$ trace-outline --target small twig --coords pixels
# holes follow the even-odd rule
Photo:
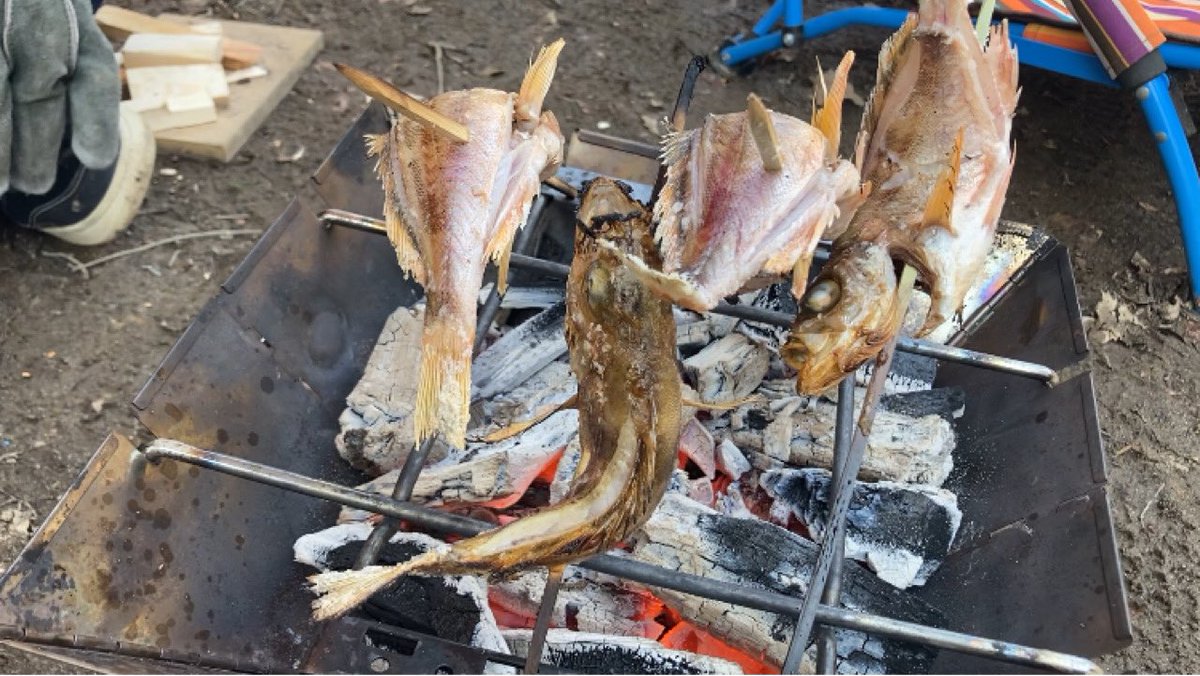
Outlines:
[[[1161,493],[1165,487],[1165,483],[1164,481],[1157,489],[1150,500],[1147,503],[1139,515],[1138,522],[1143,523],[1146,515],[1150,509],[1157,501]]]
[[[40,253],[44,257],[61,259],[66,261],[73,271],[79,272],[85,280],[90,278],[90,274],[88,271],[87,266],[72,255],[64,252],[44,251]]]
[[[432,47],[434,52],[437,82],[437,94],[441,94],[445,92],[444,85],[443,47],[443,42],[432,41],[427,44]]]
[[[244,220],[249,218],[251,214],[245,213],[233,213],[229,214],[219,214],[212,217],[215,220]]]
[[[76,270],[88,278],[88,271],[92,268],[128,256],[169,244],[210,237],[226,237],[256,235],[260,235],[262,231],[255,229],[225,229],[218,230],[187,233],[154,241],[132,248],[115,252],[84,263],[80,262],[72,255],[61,252],[42,252],[43,256],[65,259]]]

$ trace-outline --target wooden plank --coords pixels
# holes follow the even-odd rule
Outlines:
[[[118,42],[127,39],[131,34],[144,33],[189,34],[195,32],[184,22],[167,20],[161,17],[152,17],[141,13],[108,4],[99,8],[94,15],[101,29],[110,40]],[[246,68],[259,62],[262,54],[262,47],[252,42],[230,38],[226,32],[222,45],[222,64],[228,69],[237,69]],[[199,23],[207,25],[214,22],[207,20],[198,20]]]
[[[219,111],[216,122],[192,127],[162,131],[155,134],[159,151],[228,162],[262,124],[295,83],[323,46],[323,33],[315,30],[230,21],[221,21],[224,35],[262,45],[262,64],[268,71],[268,76],[230,85],[230,105]],[[186,22],[189,18],[175,15],[161,15],[164,20]]]
[[[176,66],[195,64],[217,64],[221,58],[221,37],[209,35],[138,33],[130,36],[121,50],[126,68],[133,69],[145,67]]]

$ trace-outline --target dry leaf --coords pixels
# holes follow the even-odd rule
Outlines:
[[[407,12],[409,15],[418,16],[422,16],[430,14],[432,11],[432,7],[420,5],[416,5],[409,8]]]
[[[660,117],[652,114],[642,114],[641,120],[646,129],[653,135],[657,136],[662,134],[662,121]]]

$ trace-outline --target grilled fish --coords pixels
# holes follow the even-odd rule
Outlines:
[[[849,51],[840,63],[822,109],[814,110],[812,124],[765,108],[756,96],[750,95],[747,111],[707,117],[701,128],[669,135],[664,143],[665,183],[654,208],[656,234],[663,256],[662,272],[632,256],[627,263],[649,284],[672,301],[696,311],[712,310],[724,297],[738,292],[761,273],[776,277],[791,273],[796,298],[804,292],[809,266],[819,238],[841,213],[850,213],[864,194],[854,165],[837,157],[843,100],[854,53]]]
[[[483,88],[442,93],[426,102],[434,111],[467,127],[470,139],[464,143],[449,138],[417,120],[396,117],[389,132],[368,137],[368,154],[378,158],[377,170],[384,187],[387,231],[401,267],[425,288],[426,304],[420,373],[414,416],[417,443],[438,432],[449,445],[462,448],[469,417],[470,367],[475,330],[478,292],[489,259],[497,261],[502,291],[515,232],[524,222],[541,181],[553,175],[562,161],[563,138],[554,115],[541,107],[553,77],[563,40],[543,48],[527,72],[518,94]]]
[[[675,327],[671,304],[647,288],[613,253],[614,249],[657,263],[647,209],[630,197],[627,186],[601,177],[590,183],[582,197],[574,256],[567,284],[567,337],[571,366],[578,380],[579,436],[582,453],[570,492],[555,505],[494,530],[454,543],[447,550],[427,552],[395,567],[370,567],[357,571],[324,573],[310,578],[320,597],[313,604],[316,619],[326,619],[344,613],[402,574],[492,574],[535,565],[556,566],[574,562],[612,547],[643,523],[661,500],[676,462],[682,408],[680,379],[675,362]]]
[[[932,305],[916,335],[927,334],[959,310],[966,292],[979,273],[990,249],[1015,158],[1009,139],[1018,93],[1016,52],[1009,39],[1006,21],[991,28],[985,46],[976,38],[966,6],[961,0],[921,0],[917,14],[909,18],[881,49],[875,88],[867,105],[856,144],[855,163],[873,189],[834,244],[832,256],[800,302],[800,310],[781,355],[799,373],[797,387],[801,393],[819,393],[875,355],[899,329],[903,311],[896,304],[897,262],[915,267],[920,285],[931,293]]]

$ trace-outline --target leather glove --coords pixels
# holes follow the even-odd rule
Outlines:
[[[113,50],[93,18],[91,0],[0,0],[2,31],[0,35],[0,195],[10,188],[32,194],[44,194],[54,184],[63,138],[69,133],[73,153],[89,169],[103,169],[115,161],[119,145],[118,127],[120,88],[118,69]]]

